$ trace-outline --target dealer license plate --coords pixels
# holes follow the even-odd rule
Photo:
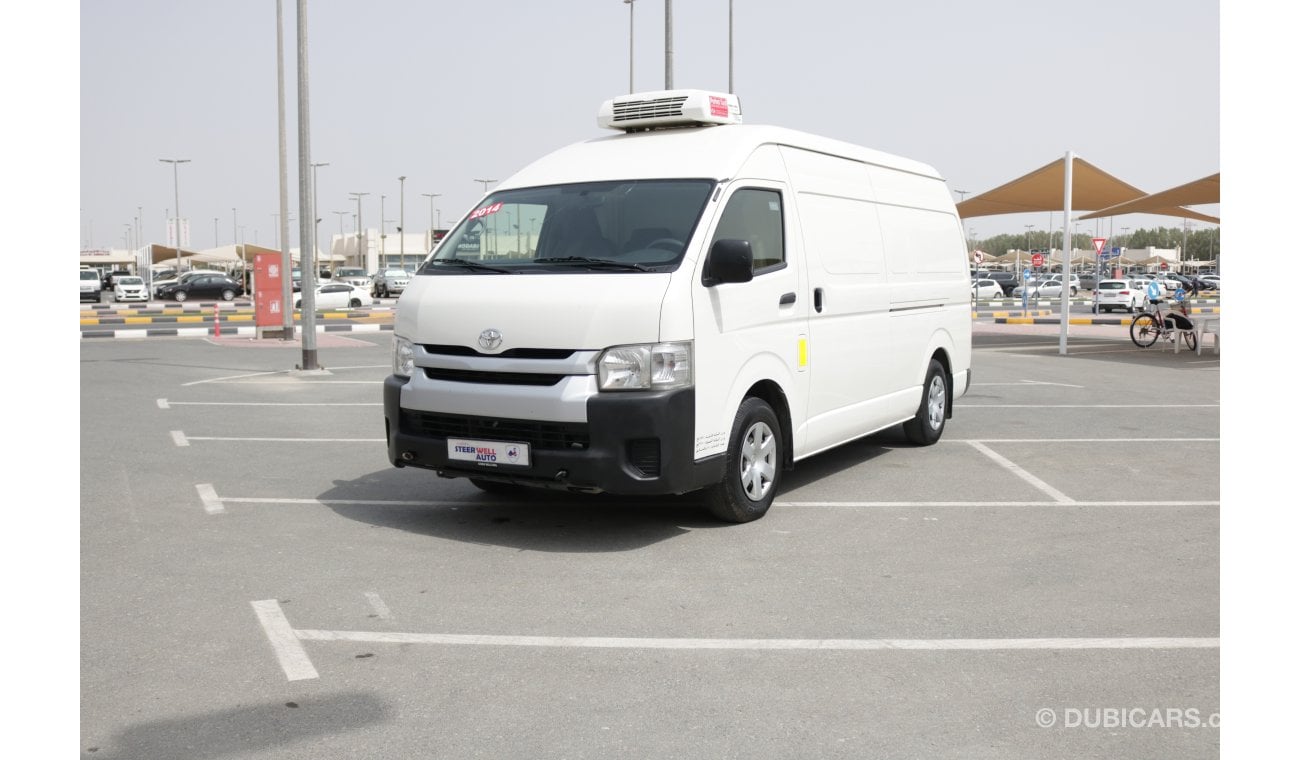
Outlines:
[[[513,466],[530,466],[530,452],[528,443],[449,438],[447,443],[448,447],[448,456],[450,460],[470,462],[488,466],[506,465]]]

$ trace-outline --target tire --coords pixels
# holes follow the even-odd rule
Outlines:
[[[188,295],[185,291],[176,291],[173,295],[173,299],[178,302],[182,302],[187,301]]]
[[[361,300],[357,298],[353,298],[349,303],[349,308],[361,308],[362,304]]]
[[[1194,353],[1197,348],[1197,338],[1195,332],[1184,332],[1181,334],[1187,348]]]
[[[931,358],[924,383],[922,398],[914,418],[904,424],[903,429],[909,441],[917,445],[927,446],[936,443],[942,435],[948,414],[951,395],[947,375],[941,363],[936,359]]]
[[[228,289],[224,289],[221,293],[221,297],[223,301],[233,301],[235,297],[235,291]]]
[[[722,481],[707,488],[704,493],[706,507],[718,519],[733,523],[746,523],[762,517],[770,508],[780,484],[782,468],[784,464],[784,447],[779,420],[769,405],[760,398],[749,397],[741,404],[733,424],[726,456]]]
[[[1135,345],[1142,348],[1148,347],[1154,344],[1160,334],[1155,316],[1146,312],[1142,312],[1133,319],[1130,326],[1130,336]]]

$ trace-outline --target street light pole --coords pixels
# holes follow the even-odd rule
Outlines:
[[[398,224],[399,242],[399,268],[406,269],[406,264],[404,254],[404,240],[405,236],[404,227],[404,186],[405,176],[399,176],[399,220]]]
[[[438,197],[442,194],[434,193],[422,193],[421,195],[429,198],[430,206],[430,223],[429,246],[431,250],[434,242],[435,227],[434,204],[434,198]]]
[[[381,241],[379,263],[380,270],[386,268],[385,256],[386,224],[384,208],[384,203],[386,196],[381,194],[381,224],[380,237]]]
[[[345,216],[352,212],[347,211],[332,211],[332,213],[339,217],[339,233],[340,241],[342,241],[344,235],[343,222]]]
[[[635,0],[623,0],[623,3],[629,5],[629,93],[635,92],[633,70],[634,72],[634,6]]]
[[[671,90],[673,87],[673,59],[672,36],[672,0],[665,0],[665,90]]]
[[[175,216],[176,269],[178,276],[181,271],[181,217],[179,207],[178,172],[178,164],[191,162],[189,159],[159,159],[160,162],[171,163],[173,167],[174,179],[174,194],[176,217]]]
[[[484,187],[483,188],[483,193],[485,197],[487,194],[487,184],[492,183],[499,181],[495,179],[474,179],[473,181],[482,183]]]
[[[319,240],[319,224],[321,220],[319,213],[318,199],[317,168],[330,165],[328,162],[320,162],[316,163],[311,163],[312,175],[313,240]]]
[[[353,192],[349,194],[356,199],[357,205],[357,248],[358,266],[368,269],[368,246],[363,250],[364,233],[364,228],[362,212],[362,198],[370,193],[360,192]]]

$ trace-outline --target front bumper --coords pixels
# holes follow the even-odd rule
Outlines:
[[[445,477],[466,477],[582,492],[649,495],[687,493],[722,480],[725,457],[717,456],[698,461],[694,459],[695,396],[693,388],[643,393],[604,393],[587,398],[586,423],[554,423],[532,420],[513,420],[401,409],[401,391],[408,379],[390,375],[384,382],[384,401],[388,457],[393,466],[430,468]],[[449,459],[447,442],[449,437],[530,444],[531,464],[519,467],[498,462],[490,465]]]

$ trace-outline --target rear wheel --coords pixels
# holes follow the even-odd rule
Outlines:
[[[178,302],[183,302],[187,300],[188,296],[185,291],[176,291],[173,295],[174,300]]]
[[[1135,345],[1144,348],[1153,345],[1158,338],[1160,333],[1155,316],[1149,313],[1143,312],[1134,317],[1130,326],[1130,336]]]
[[[949,392],[947,376],[941,363],[936,359],[931,359],[923,387],[923,395],[915,417],[903,425],[908,440],[917,445],[930,445],[938,441],[942,434],[946,422],[949,400]]]
[[[768,511],[777,491],[784,459],[784,453],[779,421],[770,406],[762,399],[751,397],[742,403],[737,413],[731,433],[722,481],[705,490],[705,504],[713,515],[726,522],[743,523],[758,519]]]
[[[232,301],[235,297],[235,292],[230,289],[226,289],[222,291],[221,296],[222,300],[227,301]]]
[[[1182,337],[1187,347],[1191,351],[1195,351],[1197,348],[1197,337],[1195,333],[1189,331],[1187,332],[1182,332]]]
[[[351,308],[360,308],[362,305],[362,301],[357,298],[352,298],[349,304]]]

